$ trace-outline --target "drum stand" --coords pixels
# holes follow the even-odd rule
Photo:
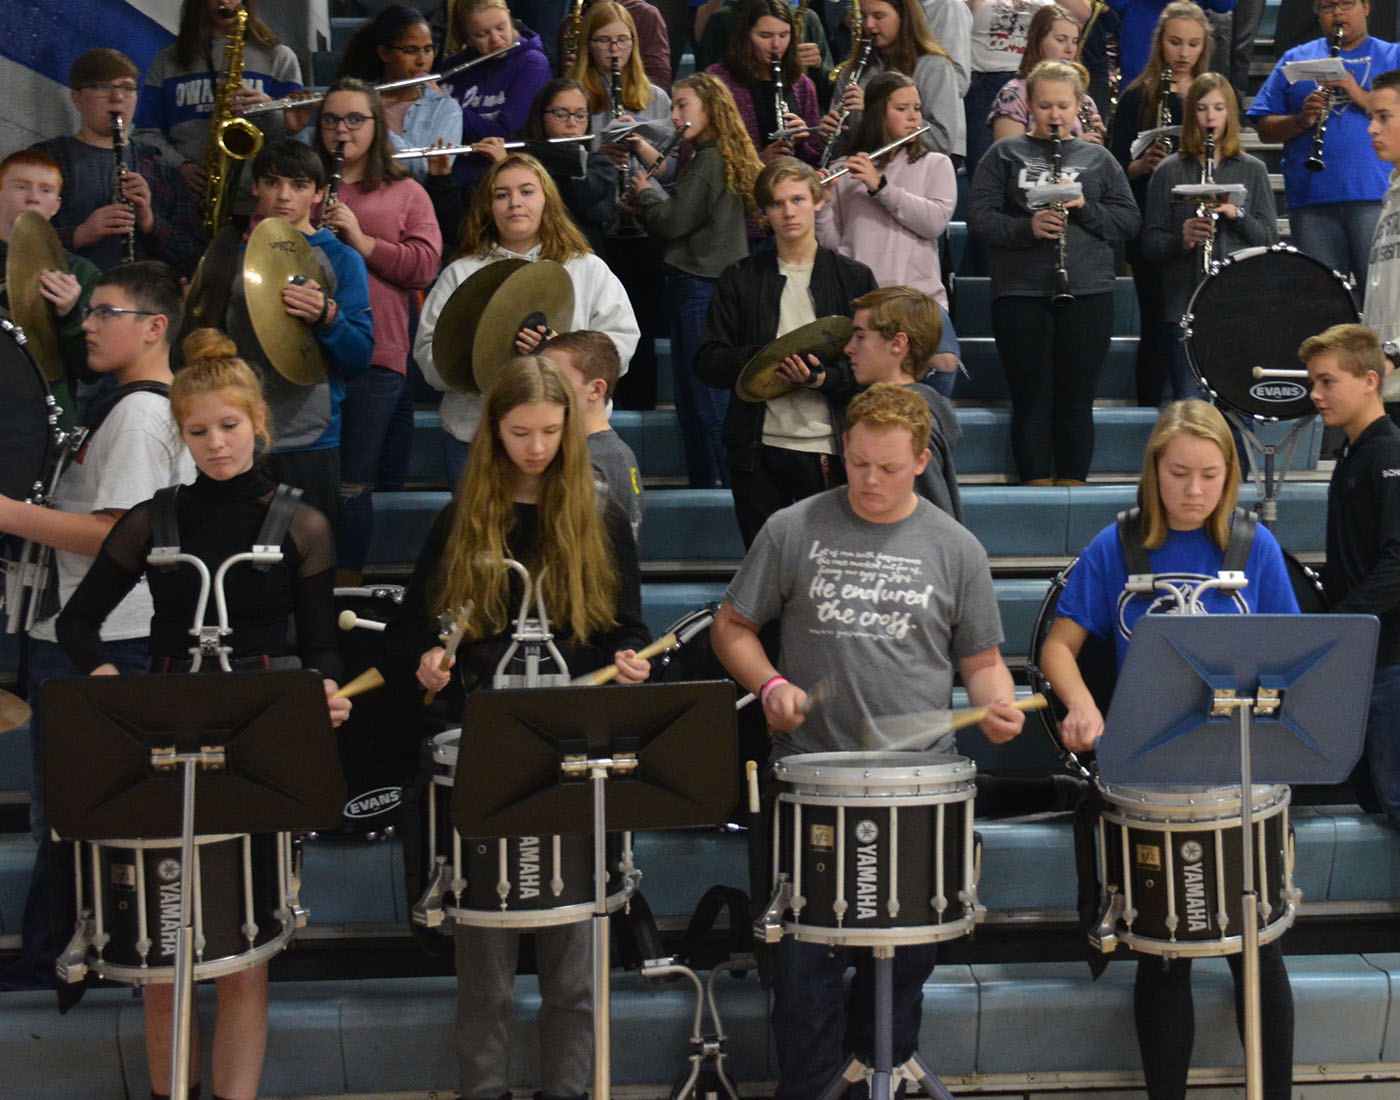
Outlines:
[[[1277,519],[1277,505],[1283,483],[1291,466],[1293,455],[1304,429],[1310,425],[1316,414],[1308,414],[1295,421],[1277,444],[1265,444],[1254,431],[1254,421],[1241,416],[1228,408],[1220,408],[1223,414],[1245,442],[1249,460],[1249,474],[1254,483],[1258,495],[1256,510],[1262,523],[1271,529]],[[1263,463],[1255,462],[1256,450]]]
[[[52,609],[41,607],[42,598],[49,586],[49,579],[55,567],[52,547],[26,540],[20,545],[19,561],[7,564],[5,569],[4,602],[6,610],[6,632],[12,634],[29,631],[39,619],[57,611],[56,604]],[[33,493],[26,502],[47,506],[53,498],[60,478],[85,441],[89,431],[81,426],[67,431],[54,427],[54,443],[57,450],[47,484],[36,480]],[[55,422],[61,410],[54,407],[50,416]]]
[[[1379,622],[1372,615],[1251,615],[1179,616],[1144,616],[1135,626],[1098,752],[1100,774],[1108,784],[1239,783],[1241,790],[1241,896],[1246,1098],[1261,1100],[1263,1087],[1258,949],[1260,904],[1256,887],[1252,797],[1256,751],[1260,759],[1261,781],[1326,783],[1344,781],[1362,751]],[[1221,737],[1220,720],[1229,720],[1232,737]]]

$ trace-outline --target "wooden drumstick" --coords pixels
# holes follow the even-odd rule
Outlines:
[[[383,686],[385,682],[384,677],[377,668],[371,667],[341,687],[332,697],[348,699]]]
[[[758,766],[755,760],[748,760],[745,765],[747,788],[748,792],[749,812],[756,815],[760,812],[760,806],[759,787],[757,775],[758,771]]]
[[[671,631],[636,653],[636,658],[648,660],[677,647],[679,642],[676,634]],[[590,673],[582,674],[572,682],[577,685],[601,685],[612,681],[618,674],[618,666],[614,663]]]
[[[940,732],[952,731],[978,724],[986,718],[989,712],[989,707],[971,707],[952,711],[949,716],[945,730]],[[1021,711],[1041,710],[1047,706],[1047,700],[1043,693],[1036,693],[1026,699],[1018,700],[1011,704],[1012,708]]]
[[[449,672],[453,664],[457,650],[462,640],[469,621],[472,606],[470,601],[453,616],[443,615],[442,619],[450,619],[450,628],[440,636],[445,646],[443,656],[439,663],[439,671]],[[424,706],[431,705],[437,694],[437,690],[431,688],[425,693]]]

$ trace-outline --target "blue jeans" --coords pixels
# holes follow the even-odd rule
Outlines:
[[[446,434],[444,446],[444,462],[449,491],[455,492],[467,464],[470,444],[460,440],[450,434]]]
[[[1359,306],[1364,294],[1370,247],[1381,209],[1380,201],[1357,201],[1304,206],[1288,211],[1292,244],[1301,251],[1324,263],[1343,275],[1352,275]]]
[[[728,487],[730,483],[723,441],[723,427],[730,397],[729,392],[707,386],[695,376],[692,368],[701,330],[716,284],[714,280],[666,268],[666,289],[671,311],[671,353],[674,396],[677,418],[680,425],[690,488]]]
[[[340,462],[338,533],[338,564],[343,569],[358,573],[364,569],[374,524],[372,491],[377,478],[386,439],[403,388],[404,376],[384,367],[372,366],[367,372],[349,381],[341,408],[342,426]]]
[[[774,990],[772,1024],[778,1059],[779,1081],[774,1100],[813,1100],[837,1076],[852,1053],[869,1067],[874,1057],[874,962],[870,949],[829,947],[785,937],[778,946],[778,972]],[[936,955],[935,943],[901,947],[895,950],[893,972],[893,1052],[895,1066],[907,1061],[917,1049],[924,983],[932,972]],[[848,966],[856,967],[848,995],[843,990],[844,973]]]
[[[1365,751],[1374,788],[1390,825],[1400,831],[1400,665],[1388,665],[1375,668],[1367,722]]]
[[[952,322],[947,310],[939,306],[942,323],[942,334],[934,355],[951,354],[957,357],[961,366],[961,347]],[[951,399],[957,377],[957,371],[940,371],[930,370],[921,381],[943,396]]]
[[[1014,71],[1000,72],[973,72],[964,102],[966,125],[966,155],[964,164],[970,180],[981,157],[993,143],[990,126],[987,121],[988,115],[995,100],[1004,85],[1017,75]]]

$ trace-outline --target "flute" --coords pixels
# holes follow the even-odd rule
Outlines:
[[[462,155],[482,152],[471,145],[455,145],[442,147],[428,146],[407,148],[393,153],[391,159],[398,160],[425,158],[441,155],[445,156]],[[503,143],[503,148],[507,150],[523,149],[533,144],[577,144],[593,141],[594,134],[582,134],[560,137],[525,140],[511,140]]]
[[[504,47],[462,62],[440,73],[432,73],[374,85],[374,90],[381,94],[391,91],[449,79],[471,68],[500,56],[524,44],[524,39],[518,39]],[[321,103],[326,97],[326,93],[314,93],[306,96],[289,96],[253,106],[242,112],[243,118],[278,110],[304,107]]]
[[[931,129],[930,124],[925,124],[906,136],[895,140],[877,149],[868,155],[872,161],[918,138]],[[829,174],[822,182],[824,186],[850,171],[850,167],[844,166]]]

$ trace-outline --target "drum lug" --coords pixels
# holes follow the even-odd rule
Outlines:
[[[91,913],[85,910],[79,916],[72,937],[56,961],[56,972],[60,981],[70,983],[81,982],[88,972],[87,958],[88,950],[93,946],[91,936]]]
[[[792,907],[793,899],[791,882],[786,873],[779,873],[773,896],[767,907],[754,921],[753,930],[756,941],[770,944],[779,942],[783,936],[782,917],[785,911]]]
[[[1107,902],[1100,916],[1098,924],[1091,930],[1088,937],[1091,945],[1097,947],[1105,954],[1112,954],[1118,946],[1116,928],[1119,920],[1123,915],[1123,896],[1116,891],[1111,891]]]
[[[445,858],[438,857],[427,888],[420,899],[412,908],[411,915],[413,923],[429,928],[435,928],[441,926],[445,918],[443,902],[451,880],[452,872],[448,867]]]

